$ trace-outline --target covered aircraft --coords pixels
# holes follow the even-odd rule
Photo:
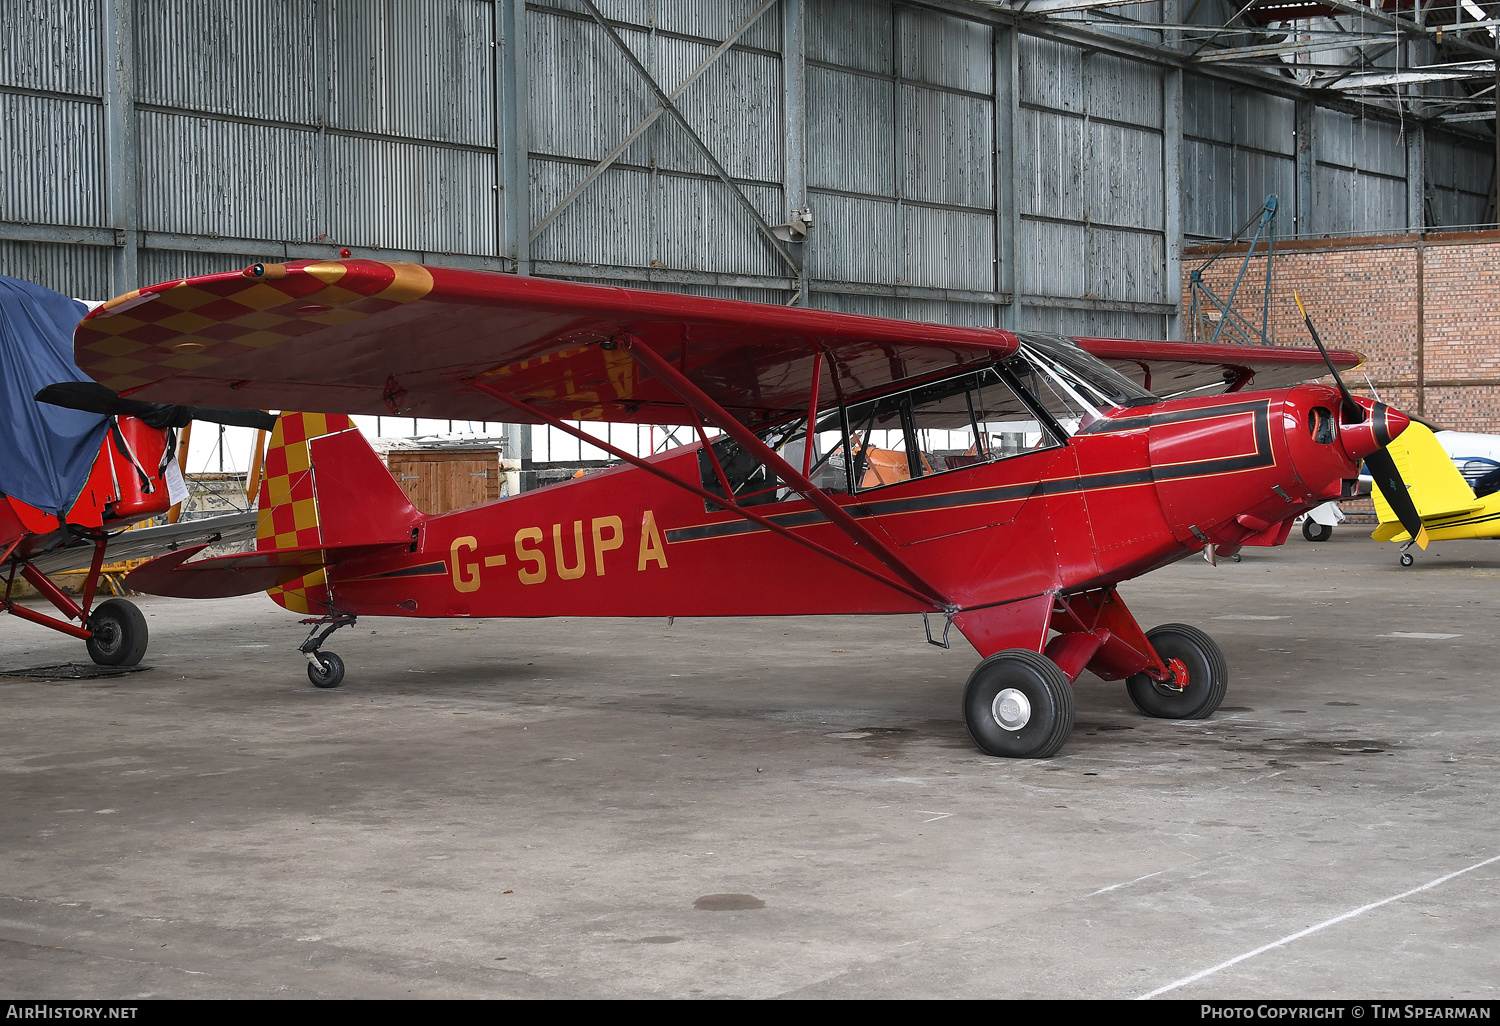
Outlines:
[[[87,311],[87,305],[26,281],[0,276],[0,572],[5,578],[0,610],[85,641],[91,659],[105,665],[136,665],[149,644],[145,619],[129,600],[113,599],[93,604],[104,560],[157,555],[181,545],[233,539],[251,533],[243,515],[167,525],[121,535],[125,528],[161,515],[188,494],[175,461],[173,432],[198,414],[213,418],[214,412],[123,400],[92,382],[83,382],[70,352],[74,328]],[[66,619],[43,614],[13,600],[18,578],[32,584]],[[76,601],[50,579],[50,573],[89,567],[80,601]],[[270,424],[264,414],[221,410],[225,422]],[[64,401],[65,407],[35,400],[38,394]]]
[[[937,645],[957,626],[983,657],[964,690],[964,719],[977,746],[995,756],[1048,757],[1064,743],[1073,722],[1071,684],[1085,669],[1125,687],[1148,716],[1207,717],[1224,697],[1229,671],[1220,648],[1196,626],[1172,623],[1144,631],[1127,609],[1116,585],[1195,552],[1231,555],[1242,546],[1282,544],[1296,515],[1351,488],[1361,459],[1378,452],[1407,425],[1401,413],[1338,388],[1295,383],[1325,371],[1318,351],[1097,340],[924,324],[476,272],[357,260],[266,265],[157,285],[107,303],[78,326],[75,351],[81,368],[112,389],[137,399],[316,411],[281,416],[266,461],[256,553],[200,560],[183,549],[134,571],[130,584],[160,594],[207,598],[264,589],[313,628],[302,648],[313,684],[338,685],[344,662],[321,647],[331,633],[361,617],[640,616],[923,612]],[[456,513],[427,517],[413,509],[347,418],[356,413],[549,423],[608,451],[628,465]],[[567,421],[690,425],[698,442],[645,459],[622,451]],[[1326,367],[1356,365],[1356,354],[1336,352]]]

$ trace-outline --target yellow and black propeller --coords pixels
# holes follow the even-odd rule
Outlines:
[[[1417,509],[1387,447],[1383,446],[1365,457],[1364,462],[1376,484],[1404,527],[1418,546],[1425,550],[1428,544],[1428,537]],[[1342,395],[1341,413],[1344,423],[1355,424],[1363,423],[1367,415],[1365,407],[1356,401],[1336,369],[1298,294],[1294,291],[1294,297],[1308,330]],[[1384,410],[1383,405],[1377,405],[1377,410]]]

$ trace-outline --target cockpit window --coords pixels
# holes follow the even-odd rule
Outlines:
[[[1017,355],[1056,377],[1059,388],[1074,393],[1077,400],[1101,413],[1115,407],[1140,406],[1157,398],[1122,374],[1083,350],[1071,340],[1060,336],[1037,333],[1020,334],[1021,350]]]
[[[826,492],[862,491],[1062,445],[1070,435],[1085,431],[1111,410],[1157,402],[1156,398],[1063,336],[1023,333],[1019,351],[998,363],[946,379],[820,412],[810,433],[805,416],[761,431],[762,441]],[[729,495],[740,506],[783,502],[796,494],[730,438],[723,436],[698,453],[701,487],[717,496]],[[723,508],[706,501],[709,512]]]
[[[849,408],[849,445],[852,461],[852,479],[858,491],[972,466],[1059,445],[1063,441],[1016,392],[995,368],[990,368],[854,405]]]

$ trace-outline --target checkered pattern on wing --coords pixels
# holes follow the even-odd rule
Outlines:
[[[225,360],[333,326],[379,313],[424,295],[431,282],[424,269],[361,260],[350,265],[330,263],[283,269],[283,276],[260,278],[223,274],[185,280],[123,296],[102,307],[80,325],[77,333],[79,365],[97,380],[120,392],[178,373],[199,373]]]
[[[266,455],[259,496],[259,515],[257,523],[257,549],[261,551],[322,546],[314,472],[311,462],[309,443],[320,436],[352,428],[352,420],[344,415],[308,413],[284,413],[277,419]],[[324,571],[320,569],[297,580],[267,591],[271,598],[291,611],[305,613],[324,612],[331,598]]]

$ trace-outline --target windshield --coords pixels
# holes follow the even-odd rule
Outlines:
[[[1112,408],[1137,406],[1156,401],[1156,397],[1131,380],[1080,348],[1073,341],[1062,336],[1039,333],[1023,333],[1018,336],[1021,343],[1020,355],[1054,379],[1057,387],[1072,393],[1075,399],[1085,404],[1096,414]]]

